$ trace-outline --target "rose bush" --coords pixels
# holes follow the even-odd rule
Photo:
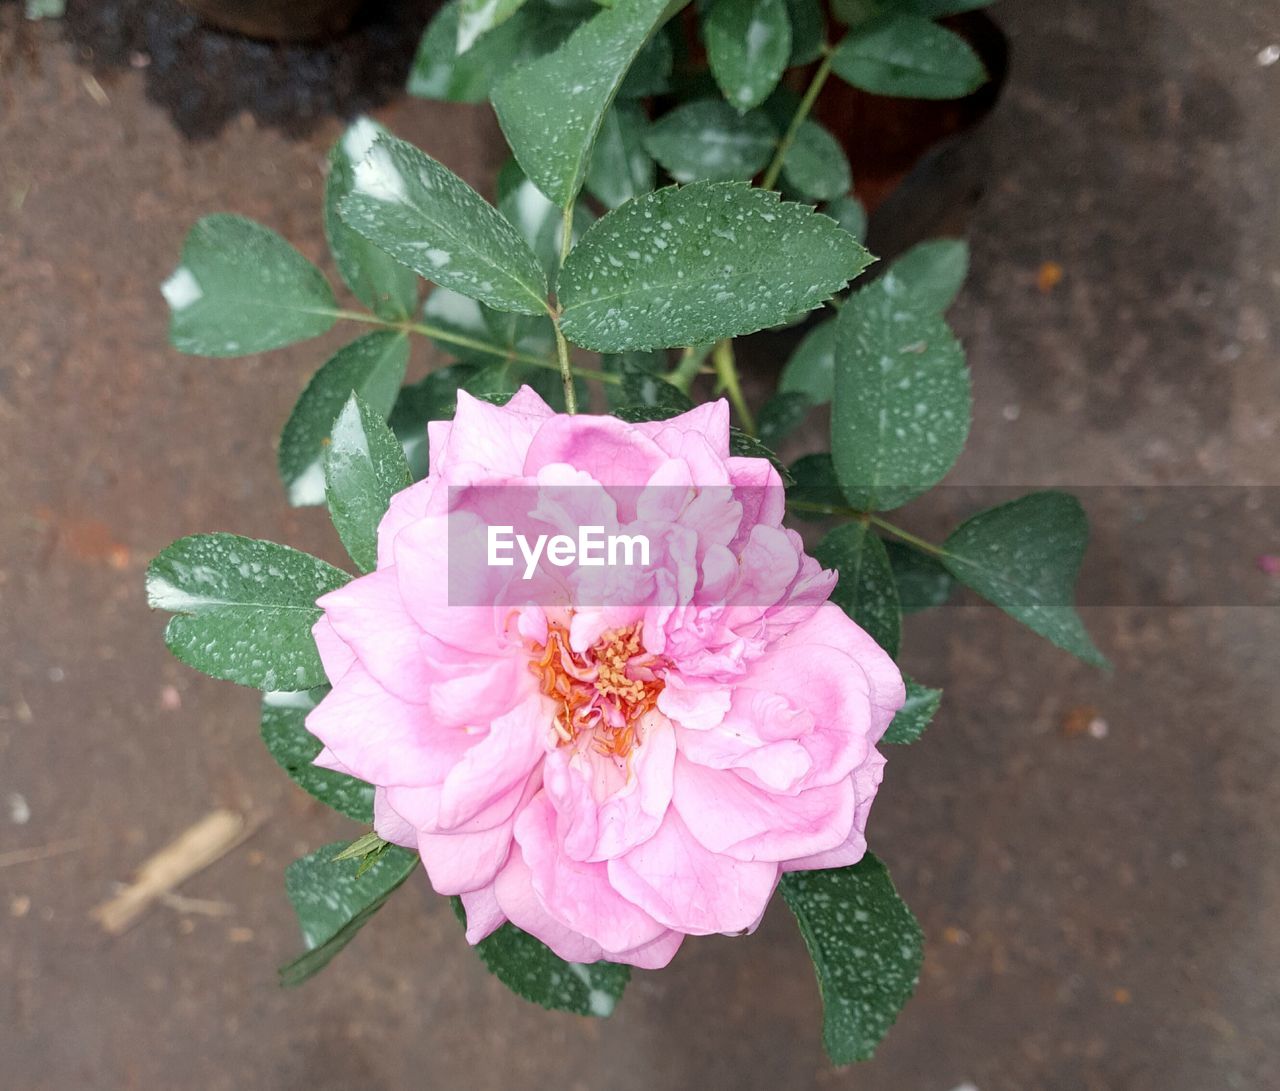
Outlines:
[[[885,761],[874,746],[905,698],[902,677],[887,653],[827,598],[837,578],[805,554],[799,535],[781,526],[785,497],[778,473],[766,459],[730,456],[728,404],[720,400],[666,421],[630,424],[614,418],[557,414],[526,387],[503,408],[460,394],[455,419],[430,424],[430,475],[394,497],[378,529],[378,568],[323,597],[314,635],[333,689],[306,721],[326,747],[317,762],[376,785],[375,828],[383,838],[418,850],[435,890],[462,898],[473,944],[509,920],[573,962],[612,960],[650,968],[666,965],[686,935],[748,932],[759,922],[782,872],[854,864],[865,853],[865,825]],[[654,580],[648,602],[513,606],[512,588],[495,587],[492,606],[459,606],[449,602],[449,521],[468,485],[538,486],[568,480],[585,487],[595,513],[574,513],[682,545],[664,556],[689,558],[690,570],[678,603]],[[633,503],[615,499],[610,487],[639,491]],[[728,485],[725,501],[699,504]]]

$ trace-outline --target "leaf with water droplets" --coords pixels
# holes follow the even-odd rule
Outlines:
[[[671,34],[672,28],[668,26],[659,30],[640,51],[633,62],[617,94],[617,99],[641,99],[666,94],[671,90],[671,78],[674,66],[674,51]]]
[[[968,271],[969,255],[967,242],[960,239],[934,239],[917,244],[893,261],[882,278],[883,290],[906,306],[932,313],[943,314],[954,302]]]
[[[794,140],[784,159],[782,173],[784,181],[802,198],[815,201],[831,200],[847,193],[852,184],[851,170],[843,149],[834,136],[815,121],[807,118],[797,130]]]
[[[327,681],[310,629],[321,614],[315,599],[347,583],[349,575],[323,561],[284,545],[220,533],[181,538],[162,551],[147,568],[146,587],[150,607],[175,613],[164,630],[167,647],[183,662],[211,676],[264,690],[308,690]]]
[[[883,541],[862,521],[854,521],[835,528],[823,539],[814,552],[815,558],[826,568],[835,570],[840,578],[830,597],[847,615],[864,629],[891,656],[896,657],[899,649],[901,626],[901,613],[896,584]]]
[[[655,164],[644,143],[649,122],[642,108],[635,103],[617,101],[607,112],[592,154],[591,163],[586,179],[586,188],[608,208],[616,208],[630,199],[653,189],[655,182]]]
[[[923,956],[923,934],[913,915],[897,894],[884,864],[868,852],[858,864],[836,870],[791,872],[781,879],[782,895],[795,916],[814,964],[824,1008],[824,1045],[833,1062],[839,1065],[869,1059],[915,989]]]
[[[361,872],[359,865],[349,861],[335,861],[334,857],[348,846],[341,842],[328,845],[289,864],[285,874],[286,891],[298,917],[306,949],[305,953],[279,970],[281,985],[292,986],[300,984],[325,967],[354,937],[359,930],[409,876],[419,862],[417,855],[397,846],[389,846],[370,867]]]
[[[805,419],[814,403],[807,394],[797,391],[780,391],[761,407],[757,421],[757,432],[763,443],[776,446],[789,436]]]
[[[825,451],[800,457],[788,468],[792,483],[786,494],[788,509],[801,518],[812,521],[821,521],[829,519],[833,513],[831,509],[839,509],[846,506],[845,498],[836,477],[831,455]]]
[[[740,114],[721,99],[707,98],[685,103],[666,114],[650,127],[644,143],[650,153],[676,181],[746,181],[762,169],[776,146],[777,134],[763,110]]]
[[[917,309],[902,297],[888,293],[883,279],[854,295],[842,309],[838,320],[831,432],[834,466],[851,506],[861,510],[886,510],[900,506],[927,490],[947,473],[963,448],[970,424],[970,380],[962,349],[941,318]]]
[[[611,1015],[630,978],[630,968],[623,964],[602,961],[592,964],[569,963],[559,957],[534,937],[507,922],[475,946],[476,950],[487,969],[519,996],[547,1008],[586,1016],[605,1017]],[[466,920],[460,899],[453,898],[453,906],[460,920]]]
[[[888,541],[886,547],[897,585],[903,614],[943,605],[948,601],[955,587],[955,580],[943,565],[933,556],[902,542]]]
[[[501,310],[530,314],[544,313],[547,281],[540,263],[516,229],[493,207],[453,172],[406,141],[379,135],[355,171],[353,191],[338,205],[341,218],[356,232],[427,279]]]
[[[564,334],[581,346],[607,352],[702,344],[767,328],[814,307],[841,289],[871,261],[866,251],[832,221],[803,205],[780,201],[775,193],[735,183],[694,183],[641,196],[603,217],[587,232],[566,263],[558,283]]]
[[[823,212],[832,218],[860,242],[865,238],[867,229],[867,216],[865,208],[857,198],[850,195],[846,195],[830,202],[824,207]]]
[[[377,567],[378,526],[393,496],[413,483],[409,466],[400,443],[385,421],[385,417],[353,392],[333,426],[331,443],[325,453],[324,466],[326,496],[333,523],[350,556],[362,572],[370,572]]]
[[[703,32],[710,68],[727,101],[743,113],[762,103],[774,89],[788,64],[792,48],[792,29],[786,0],[715,0],[703,24]]]
[[[324,454],[336,419],[350,395],[356,392],[385,419],[394,404],[404,377],[409,355],[407,334],[384,330],[371,333],[343,347],[314,374],[295,405],[283,429],[277,454],[279,472],[293,506],[317,505],[325,501]]]
[[[1095,666],[1108,667],[1107,660],[1094,645],[1074,607],[1074,587],[1088,538],[1088,523],[1082,508],[1074,496],[1054,490],[1030,494],[976,515],[962,524],[945,540],[941,560],[957,579],[1051,642]]]
[[[585,180],[596,138],[606,114],[636,56],[671,13],[669,0],[617,0],[616,5],[593,16],[579,27],[556,51],[514,70],[495,87],[491,100],[506,138],[526,174],[550,200],[563,209],[573,201]]]
[[[804,393],[815,406],[829,403],[833,397],[836,335],[836,319],[832,317],[824,320],[808,332],[793,352],[784,368],[779,381],[779,392]]]
[[[314,798],[355,821],[367,824],[372,822],[373,786],[348,775],[312,764],[324,745],[306,730],[305,721],[308,714],[328,691],[328,686],[309,691],[265,693],[261,708],[261,735],[270,754],[295,784]]]
[[[924,686],[904,676],[906,688],[906,700],[903,706],[898,710],[881,740],[889,744],[908,744],[917,741],[931,722],[940,707],[942,690]]]
[[[231,357],[265,351],[322,334],[334,325],[336,304],[331,290],[322,273],[291,245],[273,231],[240,216],[219,213],[201,218],[184,241],[181,263],[160,288],[171,313],[170,342],[182,352],[198,356]]]
[[[419,279],[414,272],[374,246],[344,223],[338,213],[338,204],[353,191],[356,166],[360,164],[379,135],[387,135],[387,130],[368,117],[359,117],[346,131],[330,151],[324,202],[324,226],[329,245],[342,279],[357,297],[381,316],[394,321],[408,318],[415,311],[419,290]]]
[[[554,334],[550,318],[545,314],[535,316],[496,311],[477,301],[437,286],[428,297],[422,313],[423,323],[434,332],[428,335],[442,350],[460,361],[480,365],[490,365],[510,361],[517,352],[546,357],[554,351]]]
[[[480,37],[510,19],[524,4],[527,0],[459,0],[456,52],[460,56],[470,50]]]
[[[833,70],[849,84],[874,94],[927,99],[951,99],[969,94],[985,82],[987,75],[982,62],[963,38],[921,16],[907,13],[887,14],[853,30],[839,43],[833,55]]]
[[[563,213],[526,177],[515,159],[509,159],[498,175],[498,209],[520,233],[541,262],[549,280],[553,281],[559,269],[563,227]],[[578,240],[595,218],[582,201],[574,208],[573,243]]]
[[[429,24],[420,42],[407,83],[407,93],[424,99],[476,103],[486,101],[493,85],[517,65],[557,48],[579,22],[579,16],[540,5],[527,4],[489,32],[484,34],[463,54],[457,52],[459,25],[459,1],[452,0],[439,10]]]

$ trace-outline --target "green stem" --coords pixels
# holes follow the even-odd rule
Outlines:
[[[563,212],[562,227],[562,234],[559,259],[562,268],[570,252],[572,245],[575,200],[569,201]]]
[[[568,344],[561,331],[558,318],[554,314],[552,318],[556,341],[559,365],[563,383],[566,409],[569,414],[576,414],[578,410],[573,368],[569,358]]]
[[[702,363],[708,350],[707,346],[697,347],[689,346],[684,349],[677,365],[665,377],[667,382],[688,394],[693,381],[702,370]]]
[[[866,517],[873,524],[889,532],[904,541],[929,554],[940,557],[947,555],[946,550],[915,535],[889,522],[874,514],[868,513]]]
[[[726,338],[717,342],[712,350],[713,363],[720,387],[725,391],[738,415],[744,430],[749,435],[755,436],[755,421],[741,389],[731,339]]]
[[[787,129],[781,139],[773,157],[761,180],[761,189],[774,189],[786,156],[802,124],[809,114],[815,101],[831,71],[833,52],[824,42],[823,49],[824,56],[796,110]]]

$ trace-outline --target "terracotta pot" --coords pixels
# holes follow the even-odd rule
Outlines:
[[[348,28],[363,0],[180,0],[209,24],[255,38],[282,41],[306,41],[339,35]]]

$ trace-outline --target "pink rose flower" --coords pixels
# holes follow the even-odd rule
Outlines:
[[[783,526],[783,485],[769,461],[730,455],[727,405],[710,402],[671,420],[631,424],[609,417],[557,415],[526,387],[501,409],[460,392],[454,421],[429,423],[430,476],[395,496],[380,526],[377,570],[318,600],[325,613],[313,630],[333,688],[306,722],[326,746],[317,762],[375,784],[375,828],[385,839],[416,848],[438,893],[461,896],[472,944],[509,920],[572,962],[608,960],[649,968],[666,966],[686,935],[749,932],[759,923],[782,872],[849,865],[864,855],[866,819],[885,764],[875,745],[905,697],[896,664],[828,598],[836,578],[805,553],[799,535]],[[490,604],[460,605],[450,602],[449,526],[469,486],[537,486],[584,485],[601,525],[644,530],[659,544],[657,569],[602,606],[521,602],[519,567],[472,574],[494,581]],[[558,510],[548,520],[582,517]]]

